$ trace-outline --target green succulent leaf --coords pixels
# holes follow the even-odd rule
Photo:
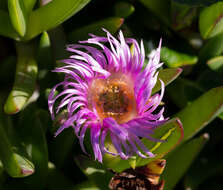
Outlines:
[[[161,84],[159,80],[162,80],[164,82],[165,86],[166,86],[176,79],[176,78],[181,74],[182,70],[181,68],[166,68],[168,69],[163,69],[159,71],[158,78],[157,82],[152,91],[152,95],[153,94],[157,92],[161,89]]]
[[[93,160],[91,160],[85,156],[81,155],[78,156],[74,158],[76,163],[82,171],[88,178],[90,180],[98,187],[101,189],[107,189],[109,182],[113,175],[113,174],[108,171],[103,165],[98,162],[96,162]]]
[[[25,8],[28,14],[31,12],[37,1],[38,0],[26,0],[24,1],[23,1]]]
[[[186,4],[192,6],[198,6],[209,5],[218,1],[219,0],[172,0],[174,1],[182,4]]]
[[[34,166],[32,162],[24,155],[19,153],[19,151],[10,141],[10,139],[5,129],[9,130],[8,129],[9,126],[3,126],[8,124],[7,123],[3,121],[3,118],[0,118],[0,140],[1,138],[0,145],[0,160],[2,161],[3,167],[6,171],[11,177],[25,177],[30,175],[34,173]],[[3,116],[3,113],[0,114]]]
[[[177,183],[186,171],[200,152],[209,138],[208,134],[205,134],[188,142],[180,146],[175,150],[169,154],[167,156],[166,160],[167,164],[163,174],[162,177],[165,181],[165,189],[168,190],[172,190]]]
[[[135,10],[134,6],[131,4],[127,2],[121,1],[122,2],[118,2],[115,4],[114,11],[116,16],[119,17],[126,18],[132,14],[133,14],[133,13]]]
[[[209,123],[220,114],[223,110],[223,88],[222,86],[220,87],[214,88],[205,93],[190,104],[174,116],[181,118],[180,119],[184,128],[184,140],[182,141],[185,141],[192,137]]]
[[[187,65],[192,65],[197,63],[198,59],[198,57],[197,56],[193,56],[182,53],[180,53],[174,50],[170,49],[166,47],[162,47],[161,52],[161,60],[169,67],[173,67],[171,68],[178,67],[179,67]]]
[[[215,71],[222,72],[223,70],[223,56],[218,56],[213,58],[209,60],[208,60],[207,64],[209,68]]]
[[[205,61],[213,57],[221,55],[223,51],[223,34],[220,34],[208,40],[206,44],[202,47],[199,53],[199,57],[201,61]]]
[[[44,73],[48,73],[48,70],[52,69],[52,60],[53,62],[52,53],[51,44],[49,34],[47,32],[43,32],[40,38],[39,46],[38,49],[37,58],[39,65],[39,70],[40,70],[39,74],[39,78],[45,78],[41,75],[44,75]],[[42,68],[42,73],[40,73],[41,71]]]
[[[153,160],[158,159],[156,158],[161,158],[176,147],[182,140],[184,135],[183,128],[183,127],[179,119],[177,118],[173,118],[175,119],[172,119],[162,126],[161,126],[157,129],[156,129],[154,134],[152,137],[156,139],[166,140],[166,142],[153,142],[148,140],[144,138],[142,141],[148,149],[156,155],[154,158],[148,159],[144,159],[140,157],[137,157],[136,162],[136,167],[138,166],[142,166],[147,164]]]
[[[135,167],[144,165],[157,158],[161,158],[176,146],[179,144],[183,137],[183,129],[180,120],[176,118],[169,121],[165,124],[156,129],[155,134],[151,137],[158,139],[166,140],[167,141],[162,143],[158,142],[153,142],[146,139],[143,139],[142,141],[148,149],[156,155],[154,158],[152,158],[144,159],[137,156],[131,158],[127,160],[123,160],[119,157],[115,157],[109,154],[105,154],[103,160],[104,165],[107,167],[112,169],[117,172],[120,172],[130,167],[134,168]],[[110,143],[110,147],[108,148],[112,150],[112,146]]]
[[[10,23],[10,18],[8,13],[6,11],[0,10],[0,35],[12,38],[13,39],[18,40],[19,38],[19,36],[13,27],[11,21]]]
[[[44,125],[48,124],[47,120],[45,120],[41,117],[44,110],[36,110],[36,107],[35,107],[30,106],[25,109],[20,116],[19,127],[18,129],[17,127],[17,132],[22,140],[25,147],[28,155],[30,156],[31,160],[35,165],[35,173],[31,176],[28,178],[24,179],[24,183],[27,185],[28,189],[34,189],[38,190],[44,188],[45,184],[46,184],[46,180],[48,168],[48,152],[46,139],[44,129]],[[30,129],[30,125],[31,127],[33,129]]]
[[[12,24],[17,33],[22,37],[25,35],[27,27],[27,21],[28,17],[26,7],[25,9],[24,1],[22,0],[8,0],[8,6],[9,14],[11,21]]]
[[[49,3],[31,12],[30,15],[29,21],[27,27],[27,32],[25,36],[24,35],[24,40],[28,40],[38,35],[44,31],[54,28],[59,25],[72,16],[80,10],[91,1],[89,0],[63,0],[65,1],[58,0],[54,0]]]
[[[204,39],[213,37],[223,32],[223,2],[218,2],[204,9],[201,13],[199,19],[199,26],[200,32],[202,36]]]
[[[36,81],[37,71],[38,70],[37,65],[35,58],[35,51],[34,44],[23,44],[19,43],[18,45],[17,43],[17,51],[18,57],[16,69],[15,79],[14,83],[13,88],[8,97],[4,106],[5,113],[9,114],[13,114],[17,113],[22,109],[23,109],[26,104],[28,100],[31,96],[34,90]]]
[[[103,28],[107,29],[111,34],[113,34],[120,28],[124,21],[124,19],[119,17],[110,17],[96,22],[78,29],[76,29],[69,34],[69,40],[73,42],[74,41],[83,40],[89,38],[89,33],[91,33],[95,35],[101,36],[105,36],[105,32],[101,29]]]

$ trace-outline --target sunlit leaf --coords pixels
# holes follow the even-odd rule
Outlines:
[[[223,2],[218,2],[204,9],[201,13],[199,19],[199,26],[200,32],[203,38],[210,38],[215,36],[223,32],[223,18],[222,20],[223,12]]]
[[[165,85],[166,86],[173,81],[181,74],[182,70],[181,68],[167,68],[169,69],[164,69],[160,70],[158,76],[158,80],[152,91],[152,95],[153,94],[160,90],[161,88],[161,84],[159,80],[159,79],[163,81]]]
[[[170,49],[166,47],[162,47],[161,52],[161,60],[169,67],[179,67],[187,65],[191,65],[196,64],[198,60],[197,56],[188,55],[183,53],[178,52],[174,50]]]
[[[157,129],[152,137],[159,139],[167,140],[168,141],[162,143],[158,142],[148,141],[150,140],[144,139],[142,140],[143,142],[149,150],[155,154],[156,156],[155,158],[151,158],[145,159],[138,157],[133,157],[128,160],[123,160],[119,157],[115,157],[109,154],[105,154],[103,159],[103,163],[109,168],[113,169],[115,171],[120,172],[130,167],[135,167],[144,165],[157,158],[161,158],[162,157],[175,147],[181,141],[183,137],[183,130],[182,126],[180,122],[177,118],[171,120],[166,124],[162,126]]]
[[[90,2],[90,0],[63,0],[65,1],[58,0],[54,0],[49,3],[31,12],[28,24],[27,25],[27,32],[23,39],[27,40],[32,38],[36,36],[44,31],[51,29],[57,26],[72,16],[84,7],[86,4]]]
[[[163,174],[162,176],[165,181],[165,189],[168,190],[172,190],[176,184],[187,170],[193,161],[197,156],[209,138],[208,134],[205,134],[200,137],[194,139],[180,146],[175,150],[169,154],[167,156],[166,160],[167,164]]]
[[[12,24],[14,28],[21,37],[23,37],[25,35],[27,27],[27,22],[28,18],[27,11],[24,4],[23,0],[8,0],[8,4],[9,14],[11,21]]]
[[[192,137],[209,123],[220,113],[223,111],[223,87],[218,87],[212,89],[205,93],[197,99],[195,100],[181,111],[174,116],[179,117],[183,125],[184,129],[184,139],[183,141],[187,140]]]
[[[36,2],[38,1],[36,0],[25,0],[24,2],[23,0],[24,6],[28,14],[30,13],[31,10],[32,12],[33,7],[34,7]]]
[[[222,72],[223,70],[223,56],[218,56],[213,58],[209,60],[208,60],[207,64],[209,68],[215,71]]]
[[[4,109],[7,114],[14,114],[20,111],[24,107],[28,100],[31,96],[34,90],[38,67],[37,69],[37,64],[35,58],[35,49],[32,44],[18,44],[17,47],[17,54],[18,54],[16,70],[15,79],[12,91],[10,93],[6,102],[4,106]]]
[[[167,141],[162,143],[160,142],[153,142],[146,139],[143,139],[142,141],[148,149],[156,155],[154,158],[148,159],[144,159],[140,157],[139,156],[136,160],[136,167],[139,166],[141,166],[147,164],[153,160],[158,159],[156,158],[161,158],[176,147],[182,140],[184,135],[183,128],[183,127],[179,119],[177,118],[175,118],[169,121],[165,124],[157,129],[152,137],[159,139],[165,140]]]

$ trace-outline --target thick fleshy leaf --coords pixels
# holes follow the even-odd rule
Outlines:
[[[161,84],[159,80],[159,79],[163,81],[165,85],[166,86],[173,81],[181,74],[182,70],[181,68],[169,68],[167,69],[163,69],[159,71],[158,78],[157,82],[152,91],[152,95],[153,94],[160,90],[161,88]]]
[[[199,185],[201,184],[208,179],[212,178],[217,175],[221,175],[223,172],[223,170],[222,157],[215,155],[210,154],[210,156],[204,157],[201,158],[203,159],[196,160],[192,167],[187,173],[184,181],[184,185],[185,189],[194,189],[192,190],[198,189]],[[205,172],[205,176],[204,174]]]
[[[223,56],[218,56],[213,58],[209,60],[208,60],[207,64],[209,68],[215,71],[222,72],[223,70]]]
[[[78,156],[74,158],[76,163],[82,171],[95,185],[101,189],[107,189],[109,182],[113,175],[113,174],[106,169],[103,165],[98,162],[96,162],[93,160],[91,160],[85,156],[81,155]]]
[[[132,14],[135,10],[134,6],[131,4],[127,2],[121,1],[122,2],[118,2],[115,4],[114,11],[116,16],[119,17],[126,18]]]
[[[17,39],[19,39],[19,36],[14,29],[10,21],[10,19],[9,15],[6,11],[0,10],[0,35],[12,38],[16,40]]]
[[[183,66],[196,64],[198,60],[197,56],[193,56],[182,53],[180,53],[174,50],[170,49],[166,47],[162,47],[161,52],[161,60],[169,67],[179,67]]]
[[[222,19],[223,13],[223,2],[218,2],[204,9],[203,10],[200,15],[199,20],[199,26],[200,32],[203,38],[210,38],[215,36],[223,32],[223,17]]]
[[[184,127],[184,137],[183,141],[185,141],[192,137],[209,123],[219,114],[223,111],[223,88],[222,86],[220,87],[214,88],[205,93],[186,107],[181,111],[174,116],[179,117]]]
[[[202,61],[206,61],[206,60],[211,58],[217,56],[221,55],[223,51],[223,34],[220,34],[216,36],[215,37],[208,40],[206,44],[202,47],[199,53],[199,59]]]
[[[44,31],[46,31],[55,27],[62,23],[83,8],[86,4],[90,2],[90,0],[67,0],[63,1],[59,0],[54,0],[49,3],[31,12],[29,20],[27,27],[27,32],[23,39],[27,40],[30,39],[36,36]]]
[[[107,29],[111,34],[113,34],[120,28],[124,21],[124,19],[119,17],[110,17],[96,22],[78,29],[76,29],[69,34],[69,40],[73,42],[75,41],[84,40],[88,38],[89,37],[89,33],[100,36],[104,36],[105,34],[105,32],[101,29],[103,28]]]
[[[140,157],[137,157],[136,162],[136,167],[138,166],[142,166],[158,158],[162,158],[164,156],[178,145],[182,140],[184,135],[183,128],[183,127],[179,119],[178,118],[174,118],[162,126],[155,130],[154,136],[153,134],[152,137],[157,139],[166,140],[166,142],[153,142],[146,139],[143,139],[142,141],[148,149],[156,155],[154,158],[148,159],[144,159]]]
[[[175,147],[181,141],[183,137],[183,129],[179,119],[176,118],[171,120],[164,125],[158,128],[152,136],[153,137],[158,139],[167,140],[167,141],[162,143],[149,141],[146,139],[142,139],[143,142],[149,150],[155,154],[156,156],[155,158],[151,158],[145,159],[138,157],[133,157],[127,160],[123,160],[119,157],[115,157],[111,155],[107,154],[104,155],[103,162],[106,166],[107,167],[112,169],[117,172],[121,172],[126,169],[131,167],[135,167],[144,165],[157,158],[161,158],[162,157]],[[108,145],[111,146],[113,145]]]
[[[48,167],[48,155],[47,144],[45,134],[43,128],[48,123],[44,123],[45,120],[41,118],[41,114],[43,110],[38,110],[37,111],[35,107],[28,107],[22,112],[19,123],[19,128],[17,128],[17,132],[20,136],[22,140],[27,152],[31,159],[31,160],[35,165],[35,173],[31,176],[28,178],[24,179],[24,182],[29,189],[34,189],[38,190],[43,188],[45,186]],[[30,129],[30,125],[31,127],[33,129]]]
[[[13,87],[4,106],[4,109],[7,114],[14,114],[20,111],[26,104],[28,100],[31,96],[34,90],[38,67],[37,69],[37,64],[35,58],[35,49],[32,44],[18,44],[17,47],[17,51],[18,57],[16,69],[15,79]]]
[[[27,11],[25,7],[24,2],[23,0],[8,0],[8,6],[9,14],[11,21],[12,24],[17,33],[22,37],[25,35],[27,27],[27,23],[28,19]]]
[[[32,12],[33,7],[34,7],[36,2],[38,1],[36,0],[25,0],[24,2],[23,0],[24,6],[28,14],[30,13],[31,10]]]
[[[44,77],[43,74],[49,72],[46,70],[51,69],[52,69],[52,52],[50,38],[47,32],[43,32],[40,38],[40,40],[38,49],[37,58],[39,65],[39,70],[40,70],[39,74],[39,78],[43,79],[42,78]]]
[[[165,189],[168,190],[172,190],[176,184],[181,178],[186,171],[202,149],[204,145],[207,141],[209,138],[209,134],[205,134],[188,142],[180,146],[175,150],[169,154],[168,154],[166,159],[167,163],[166,167],[162,176],[163,179],[165,179]]]
[[[147,8],[156,16],[164,23],[167,25],[170,25],[170,17],[171,19],[170,12],[170,1],[168,0],[139,0],[143,5]]]
[[[29,160],[28,161],[27,155],[21,154],[20,153],[20,147],[16,147],[14,144],[17,138],[12,133],[10,124],[5,115],[4,115],[1,110],[0,125],[0,159],[6,172],[12,177],[25,177],[30,175],[34,173],[34,167],[33,163]],[[10,141],[12,138],[13,142],[13,145],[11,141]]]
[[[186,4],[192,6],[198,6],[209,5],[218,1],[219,0],[172,0],[179,3]]]

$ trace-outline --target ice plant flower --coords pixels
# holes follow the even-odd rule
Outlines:
[[[53,120],[55,119],[55,114],[58,114],[62,109],[66,108],[67,112],[67,117],[58,130],[55,135],[59,134],[66,128],[73,127],[75,133],[79,140],[81,148],[85,153],[84,140],[86,130],[89,129],[92,146],[96,160],[102,162],[103,153],[107,153],[119,156],[123,159],[127,159],[135,154],[145,158],[155,156],[145,146],[141,141],[141,138],[146,138],[151,141],[160,141],[151,137],[156,128],[166,122],[163,116],[164,108],[157,111],[157,107],[160,105],[164,92],[164,85],[161,80],[161,93],[152,95],[152,90],[157,81],[158,74],[157,69],[163,65],[160,62],[160,56],[161,42],[156,50],[151,54],[147,65],[143,68],[145,57],[144,47],[142,41],[140,46],[135,39],[129,38],[125,39],[122,32],[119,33],[119,39],[114,38],[108,31],[104,30],[106,33],[106,37],[101,37],[93,35],[86,41],[82,41],[75,45],[68,45],[67,50],[73,54],[68,59],[62,60],[66,65],[55,69],[54,72],[65,73],[65,80],[54,86],[49,95],[48,102],[50,112]],[[116,150],[112,152],[105,144],[106,137],[110,137],[110,140]],[[60,87],[63,89],[59,94],[55,95],[55,91]]]

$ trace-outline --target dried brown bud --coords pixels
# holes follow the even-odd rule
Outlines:
[[[109,184],[109,188],[112,190],[163,190],[164,186],[164,182],[162,179],[159,183],[160,174],[162,173],[166,163],[166,161],[161,159],[159,159],[149,163],[148,165],[142,167],[138,167],[134,170],[135,169],[128,169],[120,173],[116,173],[114,177],[111,180]]]

